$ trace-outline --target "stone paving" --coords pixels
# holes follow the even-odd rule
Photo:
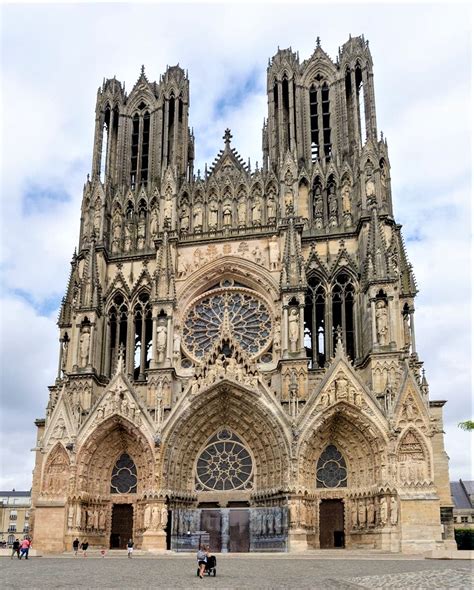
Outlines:
[[[201,580],[197,578],[194,556],[135,556],[131,559],[121,555],[114,556],[110,554],[103,558],[95,556],[73,558],[68,556],[31,558],[27,561],[4,558],[0,559],[0,588],[5,589],[100,589],[155,589],[203,587],[217,589],[285,589],[300,590],[313,589],[336,590],[372,589],[437,590],[471,590],[474,584],[471,563],[466,561],[442,561],[405,557],[373,556],[369,559],[356,557],[324,559],[317,556],[239,556],[233,555],[217,556],[217,576]]]

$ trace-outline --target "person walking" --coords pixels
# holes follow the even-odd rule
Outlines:
[[[24,555],[26,560],[28,559],[28,555],[31,544],[31,543],[28,537],[25,537],[23,541],[21,542],[20,547],[20,552],[21,550],[20,556],[20,560]]]
[[[128,558],[132,558],[132,557],[134,546],[133,540],[130,538],[127,544],[127,554]]]
[[[87,540],[84,540],[81,545],[81,549],[83,552],[83,557],[87,557],[87,551],[89,544]]]
[[[13,542],[12,549],[11,559],[13,559],[14,555],[16,554],[18,559],[20,559],[20,542],[18,538]]]
[[[73,542],[73,548],[74,556],[77,557],[79,546],[80,543],[78,538],[76,537]]]

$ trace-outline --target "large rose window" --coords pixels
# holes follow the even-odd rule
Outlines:
[[[197,491],[210,490],[221,490],[252,489],[253,471],[252,458],[239,437],[225,428],[210,439],[198,459],[196,469],[196,487]]]
[[[272,330],[271,314],[267,305],[255,292],[244,288],[222,288],[206,293],[192,303],[185,315],[183,326],[183,347],[190,356],[197,360],[203,357],[212,347],[221,332],[224,323],[240,346],[252,357],[256,357],[269,347]]]

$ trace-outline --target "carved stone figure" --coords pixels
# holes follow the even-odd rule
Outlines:
[[[166,507],[164,505],[161,510],[161,528],[166,529],[167,524],[168,520],[168,511]]]
[[[388,317],[386,303],[382,300],[376,301],[376,322],[377,340],[380,345],[386,345],[388,342]]]
[[[392,496],[391,498],[390,505],[390,522],[392,526],[396,525],[398,521],[398,504],[396,498]]]
[[[65,373],[67,365],[68,350],[69,344],[69,340],[65,338],[62,342],[62,348],[61,365],[61,369],[63,373]]]
[[[256,197],[253,204],[252,211],[252,221],[254,225],[260,225],[262,221],[262,208],[261,201],[260,197]]]
[[[267,202],[267,219],[270,223],[276,220],[276,207],[275,200],[273,194],[269,197],[269,198]]]
[[[180,362],[181,354],[181,337],[180,332],[176,330],[175,326],[175,330],[173,342],[173,358],[175,363],[179,363]]]
[[[81,335],[79,345],[80,367],[86,367],[88,363],[89,356],[90,336],[90,328],[86,325],[81,331]]]
[[[246,202],[244,198],[240,198],[238,202],[237,210],[238,222],[239,226],[245,226],[246,224],[246,213],[247,209],[246,206]]]
[[[299,313],[296,308],[292,308],[289,315],[289,332],[290,352],[296,352],[298,343],[299,331]]]
[[[194,207],[193,214],[193,227],[194,231],[202,231],[203,221],[203,212],[202,207],[199,203]]]
[[[351,192],[350,187],[348,183],[345,183],[342,188],[341,194],[342,198],[342,204],[343,212],[346,213],[350,213],[351,211],[351,197],[350,199]]]
[[[151,517],[151,506],[148,504],[147,504],[144,511],[144,529],[148,529],[150,527]]]
[[[383,527],[387,524],[388,514],[388,509],[387,500],[385,496],[383,496],[380,500],[380,523]]]
[[[150,219],[150,234],[153,239],[157,236],[159,228],[159,216],[158,207],[154,206],[151,212]]]
[[[269,254],[270,270],[278,270],[279,267],[280,257],[279,241],[277,236],[275,234],[269,241]]]
[[[358,521],[357,517],[358,511],[357,502],[353,501],[351,505],[351,520],[352,528],[355,529],[358,527]]]
[[[169,189],[166,194],[166,197],[164,202],[163,213],[163,227],[168,227],[171,225],[172,213],[172,197],[171,192]]]
[[[365,528],[366,522],[366,508],[365,501],[363,500],[359,500],[358,505],[358,519],[360,527],[361,528]]]
[[[223,227],[227,227],[232,225],[232,210],[231,203],[229,202],[225,202],[223,208]]]
[[[370,527],[374,524],[375,512],[374,501],[375,500],[371,499],[368,501],[367,508],[367,523]]]
[[[211,201],[209,204],[208,223],[209,229],[213,228],[213,229],[217,228],[218,222],[218,206],[216,201]]]
[[[189,208],[187,205],[183,205],[183,206],[180,211],[180,230],[183,232],[187,232],[189,229]]]
[[[167,341],[167,329],[165,325],[159,325],[157,328],[156,344],[157,354],[157,362],[161,363],[165,360]]]

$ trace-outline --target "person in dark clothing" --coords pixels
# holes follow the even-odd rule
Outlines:
[[[87,551],[89,544],[87,540],[84,540],[81,545],[81,549],[83,552],[83,557],[87,557]]]
[[[79,546],[79,539],[76,537],[73,542],[73,548],[74,556],[77,557]]]
[[[13,559],[13,558],[16,553],[18,560],[20,557],[20,542],[18,538],[13,542],[12,549],[11,559]]]

